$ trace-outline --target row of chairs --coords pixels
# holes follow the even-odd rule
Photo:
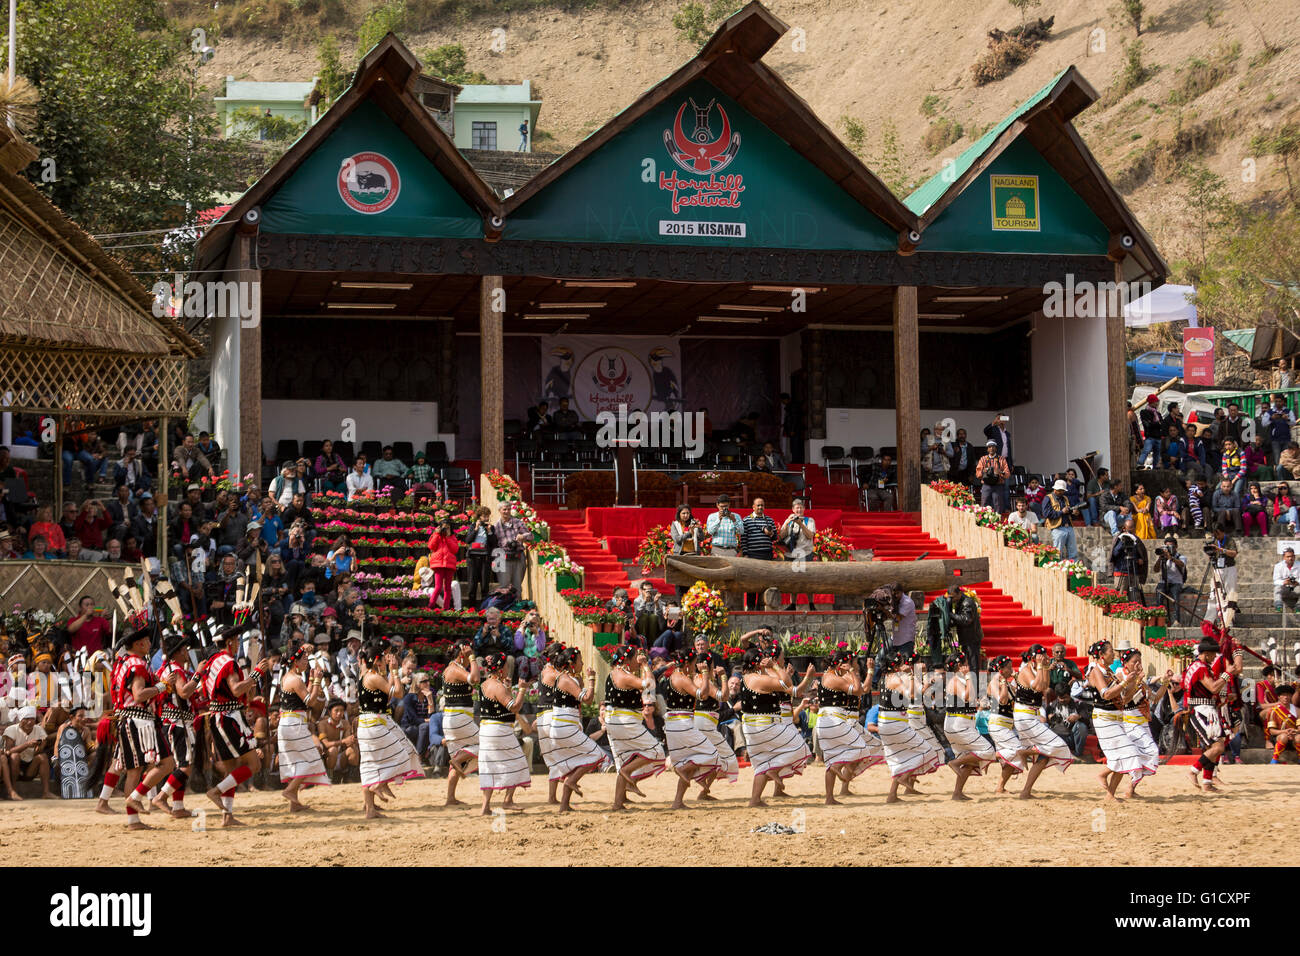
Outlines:
[[[897,461],[897,446],[882,446],[878,453],[873,446],[851,446],[846,450],[843,446],[825,445],[821,451],[828,482],[833,482],[832,473],[833,469],[843,469],[851,478],[856,477],[860,487],[863,483],[863,468],[869,468],[877,464],[882,456],[887,455]]]
[[[277,469],[285,462],[303,457],[313,460],[322,453],[323,440],[305,440],[301,443],[292,439],[280,439],[276,446],[275,462]],[[357,450],[353,442],[340,440],[333,443],[333,449],[349,467],[353,464],[357,453],[363,454],[372,463],[382,458],[382,450],[385,444],[378,441],[363,441]],[[446,468],[451,463],[445,441],[426,441],[424,448],[427,464],[436,469]],[[410,467],[414,462],[415,450],[413,442],[395,440],[392,444],[394,451],[394,457]]]

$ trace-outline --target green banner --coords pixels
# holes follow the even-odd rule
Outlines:
[[[1079,255],[1105,255],[1108,247],[1109,231],[1082,199],[1028,141],[1020,137],[950,204],[924,232],[920,249],[935,251]]]
[[[523,240],[807,249],[888,250],[896,248],[897,237],[890,227],[861,205],[758,120],[710,84],[699,81],[672,96],[540,192],[508,217],[503,238]]]
[[[332,235],[474,238],[483,236],[482,218],[447,182],[441,173],[377,105],[367,100],[340,124],[264,204],[262,228],[265,232]]]

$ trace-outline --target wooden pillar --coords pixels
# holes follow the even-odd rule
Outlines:
[[[170,422],[165,414],[159,420],[159,455],[158,478],[155,494],[155,503],[157,519],[157,552],[164,578],[169,576],[169,563],[167,559],[167,504],[170,494],[170,466],[168,449]]]
[[[53,474],[54,496],[54,511],[55,521],[61,521],[64,496],[64,485],[62,475],[63,468],[62,455],[63,447],[62,443],[65,435],[65,423],[61,415],[52,415],[55,427],[54,442],[54,463]],[[79,467],[79,463],[74,461],[73,467]]]
[[[254,248],[255,235],[241,233],[235,238],[238,245],[236,277],[241,289],[251,287],[254,291],[251,297],[253,316],[239,318],[239,393],[240,439],[239,462],[228,461],[228,466],[241,480],[243,475],[253,473],[255,482],[262,482],[262,355],[261,332],[260,272],[256,267]]]
[[[898,453],[898,496],[900,511],[920,511],[920,479],[921,475],[918,341],[917,290],[916,286],[900,286],[895,289],[893,315],[896,422],[896,442]]]
[[[1117,314],[1106,314],[1107,389],[1108,397],[1109,445],[1107,463],[1112,480],[1120,480],[1129,491],[1130,467],[1130,432],[1127,419],[1128,395],[1126,376],[1126,336],[1122,307],[1118,307]],[[1115,283],[1124,283],[1123,266],[1121,261],[1115,263]],[[1103,301],[1116,300],[1117,307],[1119,297],[1105,297]]]
[[[483,276],[481,280],[480,315],[481,439],[481,469],[485,472],[492,469],[502,469],[504,461],[504,418],[503,331],[504,301],[503,280],[501,276]]]

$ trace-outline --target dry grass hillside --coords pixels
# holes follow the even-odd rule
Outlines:
[[[986,51],[988,30],[1016,26],[1020,15],[1004,0],[767,0],[771,10],[806,36],[806,50],[797,53],[788,34],[765,58],[843,136],[845,116],[859,121],[865,132],[864,157],[874,169],[880,162],[883,124],[894,123],[906,178],[918,183],[1068,64],[1076,64],[1104,98],[1077,119],[1083,136],[1168,256],[1177,256],[1186,225],[1175,168],[1185,159],[1201,160],[1227,180],[1235,199],[1254,204],[1276,202],[1285,194],[1286,182],[1279,159],[1258,158],[1254,183],[1241,175],[1252,135],[1300,118],[1300,3],[1295,0],[1147,0],[1142,33],[1142,63],[1152,75],[1124,96],[1117,95],[1134,29],[1121,23],[1114,0],[1044,0],[1030,15],[1055,18],[1051,38],[1006,79],[976,87],[970,66]],[[695,52],[671,24],[682,2],[594,0],[548,6],[541,0],[462,1],[443,28],[409,31],[404,37],[417,53],[451,41],[464,45],[472,68],[501,83],[532,79],[543,95],[538,148],[560,151],[573,145]],[[227,73],[246,80],[305,79],[317,72],[316,43],[325,32],[339,35],[349,66],[355,59],[356,26],[372,3],[346,0],[326,18],[327,25],[295,22],[223,36],[205,78],[215,87]],[[505,51],[491,52],[492,30],[506,29]],[[1095,27],[1104,30],[1104,49],[1096,50]],[[250,0],[268,9],[279,0]]]

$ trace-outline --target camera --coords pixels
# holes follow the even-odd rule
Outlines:
[[[1212,543],[1206,543],[1203,547],[1203,553],[1209,556],[1215,556],[1220,549],[1217,545],[1211,542]]]
[[[867,614],[873,625],[883,626],[889,615],[890,607],[885,603],[873,597],[866,597],[863,603],[865,613]]]

